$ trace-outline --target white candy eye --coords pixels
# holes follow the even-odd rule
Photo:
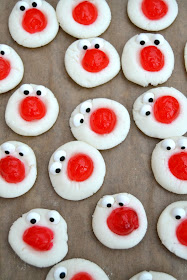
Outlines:
[[[60,150],[54,153],[54,158],[53,156],[54,160],[54,161],[58,162],[61,161],[61,162],[65,160],[66,156],[66,152],[62,150]]]
[[[166,139],[162,141],[162,147],[165,149],[170,150],[174,150],[176,146],[175,147],[175,142],[171,139]]]
[[[0,53],[2,56],[10,54],[10,47],[6,45],[2,44],[0,46]]]
[[[172,211],[172,215],[175,219],[179,220],[185,217],[186,215],[186,213],[184,209],[182,208],[174,208]]]
[[[79,127],[80,125],[84,123],[84,115],[79,113],[75,115],[73,119],[73,123],[75,127]]]
[[[43,86],[37,86],[36,91],[37,96],[45,96],[46,94],[46,88]]]
[[[187,138],[181,138],[183,139],[179,139],[178,143],[177,143],[179,147],[183,150],[187,149]]]
[[[165,39],[164,38],[163,36],[159,34],[155,34],[153,37],[154,44],[157,45],[162,45],[163,44]]]
[[[20,156],[24,156],[28,154],[29,152],[29,148],[27,146],[21,145],[23,146],[19,146],[17,149],[18,152]]]
[[[27,216],[27,221],[31,223],[31,224],[35,224],[39,222],[40,220],[40,215],[38,213],[34,212],[30,212]]]
[[[29,4],[28,3],[23,1],[18,1],[20,2],[17,2],[16,6],[18,10],[22,11],[22,12],[29,8]]]
[[[4,154],[8,154],[6,155],[13,153],[15,150],[15,146],[13,144],[9,143],[5,143],[1,145],[1,149],[6,153]]]
[[[92,46],[97,49],[99,49],[103,47],[104,45],[104,40],[100,38],[97,38],[92,41]]]
[[[142,33],[143,34],[139,34],[136,38],[136,42],[141,45],[143,46],[144,45],[148,42],[148,38],[147,35]]]
[[[147,272],[144,272],[140,275],[139,280],[152,280],[153,278],[151,273]]]
[[[48,215],[49,221],[54,224],[58,224],[60,221],[60,215],[57,211],[53,210],[49,212]]]
[[[152,108],[150,105],[145,105],[141,108],[140,113],[142,116],[149,116],[151,114]]]
[[[32,93],[33,91],[33,90],[32,86],[28,84],[25,84],[20,87],[21,92],[25,95],[28,95]]]
[[[41,7],[42,3],[42,1],[40,0],[34,0],[32,3],[32,7],[34,8],[38,7],[37,8]]]
[[[116,202],[120,205],[118,206],[123,206],[129,204],[129,200],[130,201],[128,197],[125,195],[120,194],[120,196],[119,194],[116,198]]]
[[[90,48],[91,44],[88,40],[81,40],[78,42],[78,46],[79,50],[86,50]]]
[[[110,208],[114,203],[115,201],[113,197],[114,196],[104,196],[101,201],[101,205],[102,207],[106,207]]]
[[[143,97],[143,102],[146,103],[152,103],[154,100],[154,94],[151,92],[147,92]]]
[[[67,274],[67,269],[64,267],[58,267],[54,272],[54,279],[56,280],[60,280],[65,278]]]
[[[87,102],[82,103],[80,107],[80,112],[83,114],[90,113],[90,112],[92,108],[92,106],[91,102],[85,101]]]
[[[50,173],[54,175],[56,175],[61,172],[62,166],[63,165],[59,162],[56,162],[52,164],[50,168]]]

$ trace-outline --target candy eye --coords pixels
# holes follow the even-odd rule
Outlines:
[[[39,222],[40,220],[40,215],[38,213],[34,212],[30,212],[27,216],[28,223],[29,221],[31,224],[35,224]]]
[[[164,42],[164,37],[163,36],[159,34],[155,34],[153,37],[154,44],[157,45],[162,45]]]
[[[18,152],[20,156],[24,156],[28,154],[29,152],[29,148],[26,146],[19,146],[17,149]]]
[[[113,205],[115,201],[113,197],[114,196],[104,196],[101,201],[101,206],[104,207],[108,207],[109,208],[113,206],[111,205]]]
[[[10,54],[10,49],[7,45],[1,44],[0,47],[0,53],[2,56]]]
[[[88,40],[80,40],[78,44],[79,51],[80,50],[86,50],[90,48],[91,44]]]
[[[53,210],[49,212],[48,215],[49,221],[54,224],[58,224],[60,221],[60,215],[57,211]]]
[[[56,175],[61,172],[62,166],[63,165],[59,162],[56,162],[52,164],[50,168],[50,173],[54,175]]]
[[[149,105],[145,105],[141,108],[140,113],[142,116],[149,116],[151,113],[152,107]]]
[[[32,7],[34,8],[38,7],[37,8],[41,6],[42,5],[42,1],[40,0],[36,0],[32,2]]]
[[[97,49],[102,48],[104,45],[104,40],[100,38],[96,38],[98,39],[94,39],[92,42],[92,46]]]
[[[146,103],[152,103],[154,100],[154,94],[151,92],[147,92],[143,97],[143,102]]]
[[[183,150],[187,149],[187,139],[185,138],[183,138],[178,141],[178,146]]]
[[[45,96],[46,94],[46,88],[43,86],[39,86],[36,88],[36,92],[37,96]]]
[[[184,209],[182,208],[174,208],[172,211],[172,215],[175,219],[179,220],[185,217],[186,215],[186,213]]]
[[[139,34],[136,39],[136,42],[141,45],[143,46],[144,45],[148,42],[148,37],[144,34]]]
[[[24,11],[29,8],[29,4],[28,3],[23,1],[19,1],[16,5],[17,9],[21,11]]]
[[[25,84],[20,87],[21,92],[25,95],[28,95],[33,92],[33,90],[32,86],[28,84]]]
[[[61,161],[61,162],[65,160],[66,156],[66,152],[62,150],[58,150],[60,151],[55,152],[54,157],[54,161],[58,162]]]
[[[58,267],[54,272],[54,279],[57,280],[64,279],[66,277],[67,273],[67,269],[64,267]]]
[[[118,206],[123,206],[129,204],[129,200],[130,201],[128,197],[124,195],[118,195],[116,198],[116,202],[120,205]]]
[[[165,139],[164,141],[163,139],[162,146],[163,148],[169,150],[174,150],[175,148],[175,142],[171,139]]]
[[[140,275],[139,280],[152,280],[153,278],[151,274],[152,273],[146,272],[144,272]]]
[[[87,102],[82,103],[80,107],[80,111],[82,114],[89,113],[90,113],[90,112],[92,108],[92,104],[90,102],[86,101]]]
[[[79,113],[75,115],[73,119],[73,123],[75,127],[79,127],[80,125],[84,123],[84,115]]]
[[[8,154],[6,155],[13,153],[15,150],[15,146],[13,144],[7,143],[5,143],[1,145],[1,149],[6,153],[4,154]]]

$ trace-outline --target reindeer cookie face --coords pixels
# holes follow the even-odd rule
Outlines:
[[[187,260],[187,205],[187,201],[179,201],[171,204],[167,207],[164,210],[161,214],[158,221],[157,228],[158,234],[161,241],[164,246],[170,251],[179,257],[184,259]]]
[[[167,81],[171,75],[174,68],[174,55],[172,50],[169,44],[162,35],[158,34],[142,33],[131,38],[126,44],[123,51],[122,58],[122,67],[125,77],[129,80],[137,84],[145,87],[150,84],[156,86],[163,83]]]
[[[15,132],[21,135],[26,136],[36,136],[41,134],[49,130],[54,124],[58,116],[59,108],[58,102],[53,94],[49,89],[45,87],[32,84],[24,84],[11,96],[6,107],[5,118],[7,125]]]
[[[25,47],[31,48],[35,48],[43,46],[49,43],[55,38],[58,31],[59,27],[54,8],[47,2],[43,0],[25,0],[23,1],[18,1],[14,7],[10,15],[9,20],[9,30],[12,37],[17,43]]]
[[[187,137],[171,137],[173,138],[163,140],[157,144],[152,154],[152,169],[156,180],[161,186],[169,191],[179,194],[187,194]]]
[[[24,194],[31,189],[35,182],[37,174],[36,164],[36,160],[35,155],[32,149],[27,145],[23,143],[15,141],[9,141],[4,143],[0,147],[0,196],[6,198],[12,198],[20,196]]]
[[[134,104],[133,109],[133,115],[135,122],[139,129],[147,135],[151,137],[161,138],[161,139],[170,137],[175,136],[181,136],[187,132],[187,99],[182,93],[177,90],[173,88],[163,87],[151,89],[138,97]]]
[[[41,267],[47,267],[55,264],[62,260],[66,256],[68,249],[67,242],[68,238],[67,233],[67,225],[65,221],[62,217],[58,212],[54,210],[40,209],[33,209],[14,222],[11,228],[10,228],[8,240],[12,248],[19,257],[25,262],[34,266]]]
[[[108,276],[105,273],[99,266],[94,263],[84,259],[80,259],[76,258],[77,259],[72,259],[65,261],[62,262],[54,266],[49,272],[47,276],[46,280],[61,280],[59,279],[70,280],[109,280]]]
[[[56,13],[57,11],[57,17],[61,27],[64,31],[73,36],[77,38],[89,38],[96,37],[102,34],[108,27],[110,23],[111,19],[111,12],[109,6],[105,0],[86,0],[88,1],[80,0],[62,0],[58,2]]]
[[[139,200],[135,197],[130,194],[126,193],[119,193],[121,194],[109,195],[105,196],[99,200],[94,213],[92,223],[93,231],[98,240],[104,245],[112,249],[126,249],[131,248],[137,245],[143,238],[146,232],[147,228],[147,219],[145,211],[143,206]]]
[[[120,70],[120,59],[118,54],[116,50],[110,43],[103,39],[99,38],[91,38],[93,39],[82,40],[78,40],[71,44],[67,50],[65,56],[65,65],[67,72],[72,79],[78,84],[83,87],[90,88],[96,87],[109,81],[117,75]]]
[[[141,272],[129,279],[132,280],[159,280],[157,279],[162,280],[178,280],[173,277],[165,273],[152,271],[145,271]]]

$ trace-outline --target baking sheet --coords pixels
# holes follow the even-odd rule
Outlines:
[[[27,193],[21,197],[13,199],[0,199],[1,232],[0,237],[0,280],[6,280],[15,279],[40,280],[45,278],[50,268],[39,269],[26,264],[17,257],[10,247],[7,241],[8,232],[11,225],[17,218],[31,209],[39,207],[58,210],[68,223],[69,251],[65,259],[77,257],[88,259],[98,264],[109,275],[110,279],[126,280],[142,270],[152,270],[161,271],[171,274],[179,280],[187,280],[187,268],[186,261],[177,257],[166,249],[161,243],[156,232],[156,225],[159,215],[166,206],[174,201],[187,199],[187,195],[178,195],[170,193],[159,186],[155,181],[150,168],[150,159],[153,148],[159,140],[150,138],[142,134],[134,124],[131,112],[133,103],[138,96],[147,90],[126,80],[121,70],[118,76],[108,83],[93,89],[85,89],[75,84],[68,76],[65,70],[63,61],[66,48],[75,40],[60,29],[58,34],[54,41],[47,46],[37,49],[28,49],[20,46],[13,41],[9,34],[7,25],[8,17],[16,1],[10,0],[0,0],[0,32],[1,42],[9,45],[17,51],[23,60],[25,67],[25,72],[23,83],[43,84],[54,92],[60,104],[60,115],[54,127],[46,133],[37,137],[23,137],[16,134],[7,127],[4,120],[4,115],[7,102],[14,90],[0,96],[0,143],[10,140],[22,141],[31,146],[35,152],[38,164],[38,176],[35,186]],[[47,168],[51,154],[61,145],[74,139],[69,129],[68,122],[72,110],[81,102],[88,98],[104,97],[113,99],[123,104],[131,114],[131,128],[127,139],[119,146],[107,151],[102,152],[107,168],[107,174],[102,188],[92,197],[80,202],[70,202],[59,197],[54,191],[50,183]],[[129,192],[138,197],[145,207],[149,222],[148,231],[142,242],[134,248],[127,250],[112,250],[105,247],[95,238],[91,226],[91,217],[98,200],[105,194],[113,194],[120,192]],[[187,95],[187,75],[184,68],[183,52],[187,37],[187,0],[179,0],[179,14],[173,25],[161,32],[172,46],[175,56],[175,68],[171,78],[163,86],[173,86]],[[126,13],[127,0],[108,0],[112,13],[112,22],[109,28],[102,36],[116,47],[120,55],[127,40],[136,34],[142,32],[139,28],[135,27],[129,20]],[[49,0],[53,7],[58,3],[54,0]]]

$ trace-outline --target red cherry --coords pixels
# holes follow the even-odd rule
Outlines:
[[[71,280],[93,280],[92,276],[86,272],[80,272],[78,273],[71,278]]]
[[[142,49],[140,53],[140,61],[142,66],[144,70],[151,72],[157,72],[161,70],[164,66],[164,61],[165,61],[163,53],[155,46],[147,46]]]
[[[83,1],[76,6],[73,11],[73,16],[74,20],[80,24],[85,25],[89,25],[95,22],[98,16],[98,12],[96,6],[92,3],[87,1]]]
[[[107,67],[109,63],[109,59],[107,55],[102,51],[98,49],[89,49],[91,50],[87,50],[84,56],[82,61],[82,65],[85,70],[89,72],[96,73],[101,71]]]
[[[168,6],[165,1],[161,0],[143,0],[142,5],[142,10],[144,14],[148,19],[153,20],[158,20],[162,18],[167,14],[168,10]]]
[[[9,74],[11,69],[10,62],[7,60],[1,57],[0,58],[0,80],[2,80],[6,78]]]
[[[20,104],[20,114],[23,119],[28,122],[42,119],[46,114],[46,108],[44,103],[38,97],[30,96],[32,97],[28,97],[24,98]]]
[[[168,165],[171,172],[175,177],[181,180],[187,180],[187,154],[186,152],[182,152],[173,155],[169,158]]]
[[[185,220],[181,222],[177,228],[176,232],[177,238],[180,243],[185,246],[187,246],[187,219],[185,219]]]
[[[46,28],[47,24],[47,19],[43,12],[35,8],[34,8],[26,11],[23,17],[22,24],[22,28],[23,26],[24,30],[31,34],[32,34],[43,31]]]
[[[0,162],[0,174],[5,181],[9,183],[15,183],[15,184],[23,181],[25,177],[25,167],[22,161],[19,160],[19,159],[12,156],[8,156],[6,157],[1,159]]]

